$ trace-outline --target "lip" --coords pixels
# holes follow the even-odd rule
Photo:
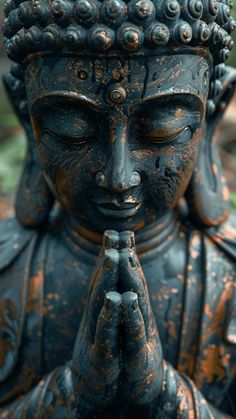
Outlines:
[[[100,212],[104,215],[108,217],[117,218],[126,218],[134,216],[138,211],[141,205],[141,203],[129,202],[124,203],[126,204],[121,205],[117,205],[112,202],[106,202],[102,203],[102,202],[97,203],[97,207]]]

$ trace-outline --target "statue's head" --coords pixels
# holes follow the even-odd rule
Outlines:
[[[10,58],[17,63],[5,78],[7,89],[28,136],[29,150],[19,189],[16,205],[18,218],[24,225],[33,226],[45,222],[55,199],[70,213],[88,227],[100,231],[108,228],[137,230],[160,218],[184,196],[196,221],[207,226],[217,225],[227,217],[228,194],[213,138],[214,131],[232,94],[236,74],[223,64],[232,46],[231,33],[235,26],[227,0],[133,0],[125,2],[121,0],[30,0],[8,0],[5,5],[6,21],[4,27],[6,49]]]

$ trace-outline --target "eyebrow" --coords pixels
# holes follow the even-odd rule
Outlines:
[[[146,105],[148,105],[157,102],[163,102],[166,100],[170,99],[175,102],[181,102],[181,100],[184,104],[184,99],[186,98],[186,94],[188,97],[191,96],[191,101],[188,103],[190,106],[193,100],[197,103],[203,104],[200,98],[198,96],[191,93],[171,93],[173,94],[168,93],[166,94],[164,93],[162,94],[145,97],[143,98],[142,103]]]
[[[100,105],[95,101],[82,94],[70,92],[65,92],[65,93],[58,91],[54,91],[56,92],[44,93],[43,93],[38,97],[34,101],[31,106],[32,110],[35,106],[37,106],[40,101],[44,101],[44,106],[45,104],[46,99],[47,100],[51,101],[54,105],[67,102],[68,98],[72,103],[77,103],[79,102],[91,108],[95,111],[100,113],[103,109],[102,105]]]
[[[104,112],[104,104],[101,105],[94,100],[85,95],[78,93],[68,92],[55,91],[43,93],[38,97],[35,100],[31,105],[32,113],[34,112],[34,107],[38,105],[40,101],[45,102],[41,105],[44,106],[46,100],[51,101],[55,105],[65,104],[69,99],[71,103],[79,105],[83,104],[87,107],[94,110],[97,114],[98,113]],[[161,104],[165,105],[165,100],[172,99],[170,100],[176,104],[181,102],[184,104],[185,95],[191,96],[191,101],[188,101],[188,105],[192,108],[192,99],[194,99],[194,102],[200,104],[201,112],[205,111],[203,110],[203,104],[198,96],[191,93],[163,93],[161,94],[145,97],[133,105],[132,104],[133,109],[132,114],[138,111],[144,106],[156,105]]]

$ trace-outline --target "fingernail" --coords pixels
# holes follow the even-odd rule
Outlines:
[[[138,298],[137,294],[131,291],[129,291],[122,294],[122,304],[124,309],[126,310],[131,308],[133,311],[137,309],[138,307]]]
[[[120,306],[122,302],[122,298],[120,293],[113,291],[109,291],[111,292],[106,293],[105,297],[105,301],[104,302],[105,308],[110,309],[114,308],[114,306]]]
[[[131,249],[135,248],[135,239],[134,232],[130,231],[124,231],[120,233],[120,249],[125,248],[131,248]]]
[[[103,245],[105,249],[109,249],[111,248],[115,249],[119,249],[119,234],[117,231],[113,230],[107,230],[104,232],[103,241]]]

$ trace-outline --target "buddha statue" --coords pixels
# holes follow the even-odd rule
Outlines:
[[[224,64],[234,43],[230,35],[235,27],[229,0],[8,0],[5,4],[4,34],[6,51],[13,64],[4,79],[8,95],[26,133],[28,149],[15,203],[16,217],[0,222],[0,418],[43,418],[134,419],[174,418],[203,419],[236,417],[236,220],[229,212],[229,195],[217,150],[216,133],[234,90],[236,72]]]

